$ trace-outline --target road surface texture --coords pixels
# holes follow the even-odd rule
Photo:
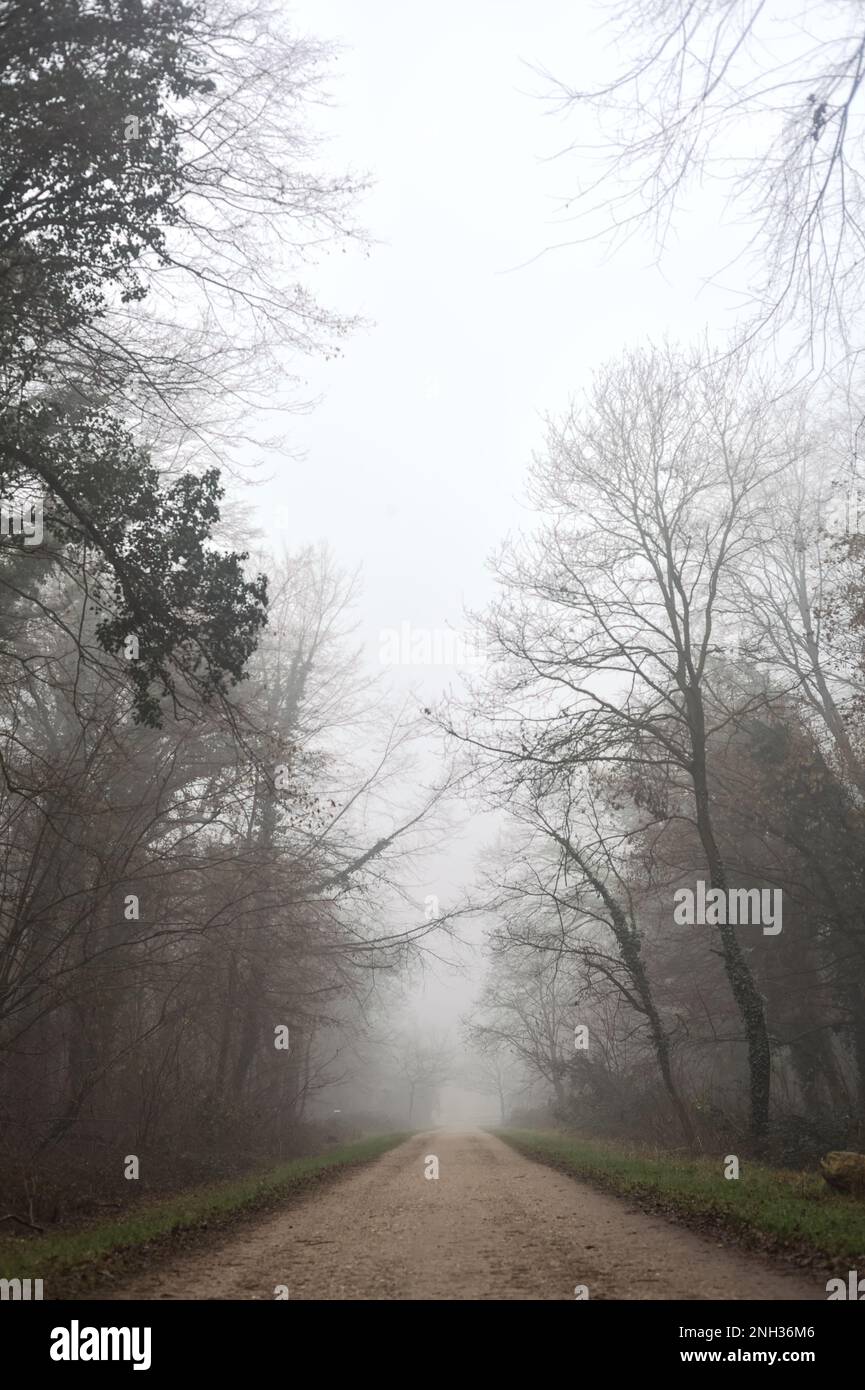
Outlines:
[[[292,1300],[519,1299],[574,1300],[576,1285],[586,1285],[589,1299],[825,1299],[825,1283],[803,1274],[780,1272],[755,1256],[733,1250],[629,1206],[520,1155],[493,1136],[477,1131],[458,1133],[441,1130],[414,1137],[374,1162],[204,1252],[186,1253],[120,1287],[113,1296],[123,1299],[274,1299],[277,1286],[285,1286]],[[425,1177],[425,1158],[432,1153],[439,1159],[439,1179]]]

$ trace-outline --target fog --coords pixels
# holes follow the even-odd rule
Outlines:
[[[707,198],[676,226],[676,254],[661,266],[652,240],[644,233],[612,259],[602,245],[574,246],[571,208],[575,162],[565,154],[574,132],[554,109],[546,72],[592,71],[609,58],[596,11],[568,3],[538,5],[445,3],[429,27],[399,3],[366,6],[318,0],[291,10],[301,28],[339,44],[342,53],[328,88],[332,107],[317,120],[335,164],[369,172],[373,184],[361,207],[373,248],[330,258],[309,277],[323,297],[366,321],[335,362],[305,364],[301,390],[317,407],[290,426],[297,459],[261,460],[255,517],[272,548],[326,541],[343,566],[361,571],[357,634],[370,670],[382,672],[383,634],[402,630],[462,634],[493,594],[487,562],[507,534],[526,525],[525,468],[543,433],[543,417],[580,391],[597,363],[626,343],[723,331],[738,301],[737,287],[706,285],[707,275],[730,258],[730,229],[718,234],[719,198]],[[454,1036],[478,991],[482,966],[475,951],[450,947],[460,969],[429,963],[409,996],[417,1019]],[[473,887],[479,851],[497,835],[496,821],[475,805],[464,811],[446,847],[427,864],[424,890],[454,901]],[[427,706],[460,684],[466,665],[424,662],[384,665],[390,685]],[[442,1089],[440,1119],[455,1122],[485,1111],[484,1098],[449,1086]],[[483,930],[467,924],[460,939],[476,946]]]
[[[150,1242],[186,1238],[165,1203],[194,1197],[204,1226],[277,1209],[307,1234],[253,1232],[216,1294],[190,1270],[177,1297],[318,1297],[617,1298],[804,1297],[779,1231],[795,1231],[802,1265],[853,1259],[865,1178],[865,960],[862,901],[865,741],[861,327],[863,202],[863,4],[809,7],[444,0],[433,12],[393,0],[202,0],[202,4],[77,0],[31,6],[0,4],[5,147],[0,153],[0,1180],[2,1269],[38,1271],[42,1237],[63,1298],[114,1279],[62,1243],[81,1227],[149,1212],[147,1234],[104,1237],[128,1298],[168,1298]],[[764,1251],[768,1291],[672,1230],[703,1220]],[[615,1270],[628,1233],[588,1185],[663,1209],[668,1235],[641,1228],[629,1281]],[[348,1219],[357,1220],[360,1293],[342,1270]],[[742,1216],[739,1162],[765,1183]],[[415,1227],[443,1257],[425,1272],[411,1243]],[[500,1250],[475,1237],[500,1216],[490,1171],[501,1184]],[[543,1230],[525,1269],[512,1253],[538,1221]]]

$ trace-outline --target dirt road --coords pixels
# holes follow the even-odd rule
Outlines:
[[[277,1286],[286,1286],[289,1299],[513,1299],[574,1300],[576,1285],[587,1286],[589,1299],[825,1299],[825,1281],[779,1272],[757,1258],[732,1251],[605,1195],[524,1157],[486,1133],[436,1131],[413,1138],[375,1162],[205,1252],[187,1254],[125,1285],[114,1296],[125,1299],[274,1299]],[[438,1157],[439,1179],[425,1177],[425,1156]]]

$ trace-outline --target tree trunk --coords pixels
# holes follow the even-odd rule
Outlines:
[[[727,924],[718,926],[724,965],[734,998],[743,1020],[747,1044],[750,1099],[750,1129],[753,1139],[759,1143],[765,1136],[768,1125],[771,1083],[771,1054],[763,1000],[732,926]],[[698,693],[691,690],[689,698],[693,755],[691,774],[694,788],[697,830],[706,856],[711,888],[720,890],[728,901],[728,883],[726,870],[715,838],[711,815],[706,763],[705,730],[702,703]]]

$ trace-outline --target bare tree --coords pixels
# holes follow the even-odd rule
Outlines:
[[[504,593],[487,622],[497,659],[488,690],[473,701],[471,722],[449,727],[476,749],[483,764],[518,785],[537,771],[567,779],[575,766],[628,766],[647,786],[657,777],[688,791],[712,886],[726,893],[729,878],[714,828],[708,754],[709,741],[731,716],[707,701],[719,628],[732,619],[734,576],[758,541],[768,482],[787,466],[785,442],[744,362],[735,357],[701,370],[697,359],[668,350],[634,353],[598,374],[586,405],[550,427],[546,457],[536,460],[533,497],[550,519],[536,539],[506,551],[498,567]],[[727,974],[744,1026],[749,1061],[752,1129],[756,1137],[766,1131],[770,1090],[770,1055],[763,1003],[733,927],[721,926],[718,931]],[[759,706],[764,696],[759,691],[745,697],[745,708]]]
[[[454,1068],[452,1048],[444,1034],[435,1030],[425,1030],[417,1026],[407,1026],[398,1032],[390,1045],[395,1069],[404,1086],[407,1120],[410,1125],[415,1116],[416,1104],[422,1095],[425,1099],[425,1116],[430,1119],[434,1116],[436,1090],[452,1076]]]
[[[860,0],[820,7],[818,24],[812,10],[793,11],[783,0],[654,0],[635,4],[609,0],[608,8],[618,70],[601,83],[576,82],[564,74],[554,80],[555,97],[578,120],[586,107],[597,114],[601,132],[592,152],[603,168],[580,189],[578,215],[589,218],[585,233],[621,237],[639,234],[649,222],[662,249],[676,215],[696,187],[721,186],[740,222],[748,219],[748,268],[759,257],[752,331],[793,319],[804,329],[804,351],[819,354],[818,339],[834,338],[844,351],[859,352],[855,323],[862,303],[865,220],[865,167],[862,160],[865,62],[865,8]],[[583,123],[572,150],[592,148],[593,140]]]

